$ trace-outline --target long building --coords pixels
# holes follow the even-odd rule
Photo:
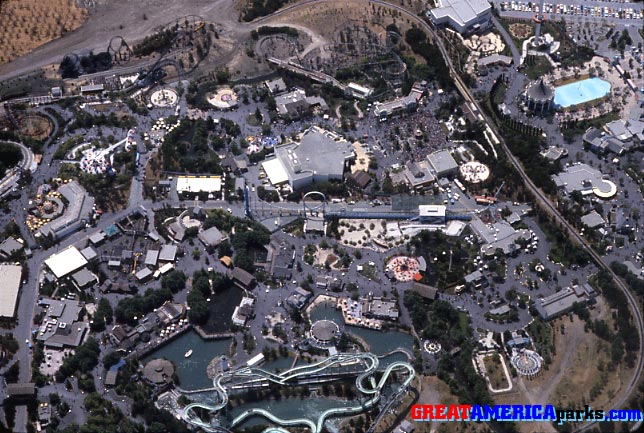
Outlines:
[[[70,235],[83,227],[86,221],[92,214],[94,203],[94,198],[88,195],[86,191],[77,181],[74,180],[59,187],[58,191],[64,198],[67,202],[65,211],[61,216],[42,226],[36,234],[38,236],[50,236],[55,240],[60,240]]]
[[[485,0],[436,0],[437,7],[429,11],[428,15],[434,24],[438,26],[445,25],[449,26],[461,34],[465,34],[474,32],[484,30],[490,27],[491,19],[491,5]]]
[[[576,304],[585,305],[594,301],[596,293],[592,287],[586,283],[582,285],[575,285],[571,287],[567,287],[562,290],[542,299],[538,300],[535,305],[535,308],[543,320],[549,320],[570,312]]]
[[[5,319],[10,319],[14,318],[20,289],[22,272],[22,267],[18,265],[4,265],[0,265],[0,281],[3,281],[0,285],[0,296],[2,300],[0,304],[0,318]]]
[[[294,191],[315,182],[326,182],[332,180],[342,180],[350,161],[356,159],[352,144],[336,134],[317,127],[312,127],[304,132],[299,142],[292,142],[275,148],[275,157],[263,162],[262,166],[266,173],[268,178],[273,186],[289,184]]]
[[[376,117],[382,121],[386,120],[387,118],[416,111],[419,101],[426,92],[426,82],[415,82],[408,95],[400,97],[387,101],[374,103],[373,112]]]

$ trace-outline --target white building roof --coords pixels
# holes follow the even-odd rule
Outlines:
[[[285,167],[279,159],[276,158],[262,162],[262,166],[268,178],[272,185],[279,185],[288,182],[288,174]]]
[[[157,260],[166,262],[175,260],[177,252],[177,246],[172,244],[166,244],[162,246],[162,247]]]
[[[443,205],[419,205],[419,216],[436,216],[445,217],[446,213],[446,207]]]
[[[47,266],[57,278],[61,278],[79,269],[87,264],[87,260],[76,247],[71,246],[66,249],[49,257],[45,262]]]
[[[293,142],[275,147],[275,158],[264,162],[263,166],[273,186],[288,181],[294,189],[314,181],[326,181],[332,179],[342,179],[346,162],[355,158],[353,145],[337,134],[317,127],[310,127],[301,136],[299,142]],[[279,162],[270,164],[274,159]]]
[[[177,192],[207,192],[209,193],[221,191],[221,176],[207,176],[203,177],[189,176],[181,176],[177,178]]]
[[[0,302],[0,317],[10,318],[14,316],[20,287],[22,267],[18,265],[0,265],[0,281],[3,281],[0,285],[0,298],[3,302]]]
[[[491,10],[490,4],[485,0],[441,0],[438,7],[430,11],[433,19],[439,22],[447,18],[456,25],[459,29],[467,28],[473,22]]]
[[[367,97],[371,95],[373,91],[373,89],[363,86],[353,82],[350,82],[347,87],[353,91],[357,92],[362,95],[362,96]]]

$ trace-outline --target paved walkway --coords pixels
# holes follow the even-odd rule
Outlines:
[[[516,68],[520,64],[521,58],[520,53],[513,40],[511,36],[508,32],[501,24],[496,17],[492,16],[492,22],[503,38],[507,46],[509,46],[512,53],[513,62]]]

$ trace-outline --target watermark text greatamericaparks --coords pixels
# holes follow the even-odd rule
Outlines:
[[[411,407],[412,420],[421,421],[520,421],[524,422],[528,421],[553,422],[560,424],[567,422],[575,422],[596,421],[600,422],[611,421],[642,421],[642,412],[638,410],[610,410],[594,409],[586,405],[583,409],[558,409],[551,405],[498,405],[494,406],[482,405],[428,405],[418,404]]]

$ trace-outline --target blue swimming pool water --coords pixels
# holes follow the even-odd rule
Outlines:
[[[611,87],[610,83],[599,78],[591,78],[583,80],[557,87],[555,89],[554,104],[564,108],[586,102],[606,96],[610,91]]]

